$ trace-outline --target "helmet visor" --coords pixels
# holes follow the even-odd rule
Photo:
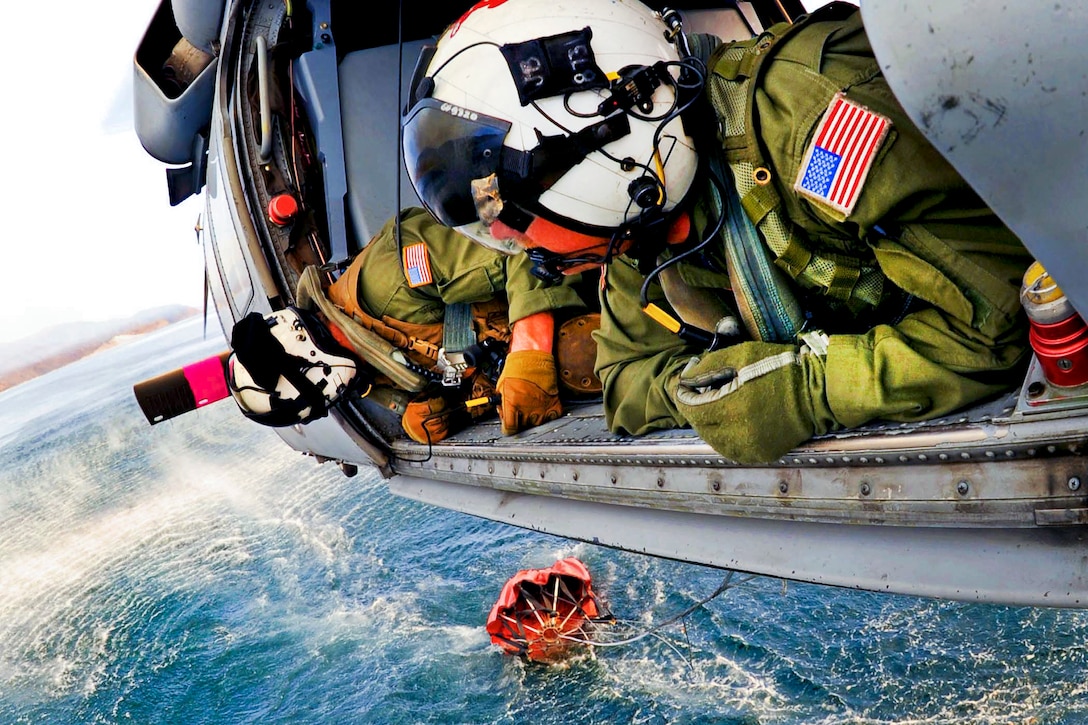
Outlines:
[[[440,223],[450,227],[458,227],[477,221],[478,217],[472,190],[472,180],[488,177],[498,171],[503,140],[511,128],[511,123],[428,97],[420,101],[412,108],[403,124],[403,151],[406,170],[421,201]]]

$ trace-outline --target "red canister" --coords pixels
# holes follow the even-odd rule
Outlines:
[[[1029,339],[1047,381],[1053,385],[1063,387],[1071,387],[1088,383],[1088,327],[1055,282],[1039,263],[1035,262],[1028,269],[1024,276],[1021,292],[1021,302],[1029,318],[1030,326]]]

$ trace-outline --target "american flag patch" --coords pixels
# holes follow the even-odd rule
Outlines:
[[[853,210],[880,145],[891,126],[890,120],[855,103],[839,93],[832,100],[827,111],[817,128],[800,168],[794,188],[800,194],[822,203],[848,216]]]
[[[403,267],[410,288],[418,287],[433,283],[428,252],[425,243],[418,243],[403,248]]]

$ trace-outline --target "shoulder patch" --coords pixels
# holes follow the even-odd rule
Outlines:
[[[414,288],[433,283],[428,251],[425,243],[417,243],[404,247],[403,252],[403,264],[404,274],[409,286]]]
[[[853,211],[877,152],[891,127],[890,120],[848,99],[840,93],[835,95],[815,131],[800,168],[793,188],[800,194],[848,216]]]

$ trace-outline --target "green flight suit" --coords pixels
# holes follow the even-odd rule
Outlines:
[[[508,302],[508,318],[511,323],[542,311],[585,307],[570,278],[560,285],[550,285],[531,275],[531,263],[525,255],[508,256],[475,243],[463,235],[438,223],[423,208],[411,208],[402,213],[401,225],[402,249],[422,242],[426,248],[426,262],[432,282],[413,287],[407,281],[396,238],[394,220],[388,221],[361,253],[359,262],[363,267],[356,293],[359,304],[375,318],[387,317],[415,324],[442,323],[446,304],[483,302],[503,296]]]
[[[837,289],[816,289],[810,281],[793,275],[800,299],[835,311],[816,323],[831,334],[826,356],[801,356],[800,391],[768,386],[768,394],[721,404],[713,427],[736,427],[727,455],[748,462],[773,459],[809,436],[878,419],[917,421],[942,415],[1016,384],[1026,350],[1026,326],[1018,301],[1019,280],[1031,260],[1025,249],[916,129],[893,96],[877,66],[857,12],[843,18],[816,14],[795,28],[773,27],[770,35],[744,44],[754,57],[738,65],[724,45],[711,57],[708,93],[722,125],[722,153],[726,161],[750,159],[769,169],[780,215],[803,254],[815,253],[876,269],[885,277],[882,295],[916,301],[904,317],[880,307],[861,310]],[[637,297],[643,279],[631,261],[622,258],[610,266],[602,293],[602,324],[598,336],[597,372],[604,383],[605,414],[613,431],[633,433],[708,422],[688,419],[676,403],[677,380],[688,359],[704,351],[685,343],[641,312]],[[847,217],[795,192],[794,184],[815,130],[836,93],[844,91],[848,98],[890,119],[892,128],[880,146],[857,203]],[[776,427],[776,418],[795,408],[806,409],[798,425],[805,435],[745,449],[746,426]],[[747,105],[732,112],[747,114],[747,138],[730,131],[737,125],[721,102],[728,84],[742,82],[738,69],[752,80]],[[693,285],[727,287],[723,273],[689,267],[681,273]],[[669,310],[659,285],[652,284],[649,299]],[[789,272],[791,259],[778,258],[777,264]],[[711,254],[721,268],[724,253]]]

